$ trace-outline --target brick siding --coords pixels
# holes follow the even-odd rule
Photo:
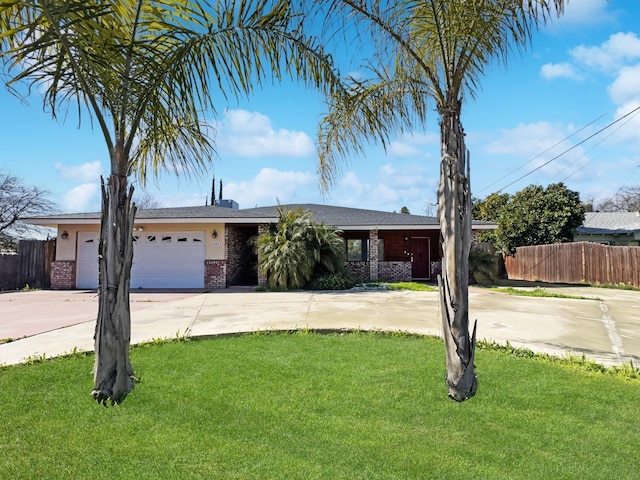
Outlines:
[[[226,276],[227,265],[225,260],[205,260],[205,274],[204,283],[205,289],[210,290],[227,287]]]
[[[53,261],[51,265],[51,288],[55,290],[67,290],[76,288],[76,262],[71,260],[67,261]]]
[[[411,281],[412,275],[412,269],[411,262],[405,261],[386,261],[378,263],[378,275],[380,280],[389,281]]]
[[[369,262],[365,261],[351,261],[345,263],[346,269],[355,274],[362,281],[367,283],[370,279],[370,271]]]

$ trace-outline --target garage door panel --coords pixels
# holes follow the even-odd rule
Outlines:
[[[182,232],[178,233],[146,232],[142,235],[136,235],[134,245],[134,256],[131,274],[131,288],[202,288],[204,284],[204,265],[205,251],[204,232]],[[78,253],[77,284],[78,288],[96,288],[98,283],[98,265],[97,261],[98,239],[98,234],[90,234],[84,233],[79,236]]]

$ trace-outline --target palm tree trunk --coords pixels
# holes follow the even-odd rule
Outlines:
[[[476,323],[470,340],[469,335],[469,318],[468,287],[469,279],[468,260],[471,243],[471,196],[469,179],[470,175],[468,153],[465,146],[464,133],[460,120],[460,102],[455,102],[451,108],[441,108],[441,169],[438,193],[438,216],[441,227],[441,237],[443,254],[442,263],[442,276],[438,276],[444,343],[445,342],[448,395],[456,401],[463,401],[473,396],[477,389],[477,379],[475,374],[474,357],[476,338]]]
[[[114,403],[121,403],[134,386],[135,379],[129,356],[130,334],[131,329],[129,300],[130,274],[133,257],[133,229],[136,207],[131,202],[133,187],[127,193],[127,177],[111,175],[106,188],[102,181],[102,214],[99,250],[99,308],[94,339],[95,343],[94,387],[92,395],[98,402],[106,405],[107,401]]]

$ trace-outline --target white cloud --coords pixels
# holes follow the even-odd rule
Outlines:
[[[615,14],[609,9],[610,5],[609,0],[574,0],[565,3],[564,12],[562,16],[551,24],[551,28],[556,30],[563,27],[576,27],[607,23],[612,23],[615,19]]]
[[[625,33],[620,32],[610,36],[608,40],[598,46],[587,46],[581,45],[571,50],[570,54],[579,63],[587,67],[603,71],[608,73],[615,74],[617,70],[625,65],[640,59],[640,39],[635,33],[631,32]]]
[[[315,175],[309,173],[297,171],[282,171],[271,168],[262,168],[256,177],[248,181],[237,183],[229,183],[224,185],[225,198],[232,199],[238,202],[241,208],[252,208],[256,206],[267,206],[274,205],[278,202],[283,204],[290,203],[304,203],[317,193],[317,179]]]
[[[541,67],[541,75],[546,79],[552,80],[558,78],[564,78],[577,80],[582,79],[580,75],[576,70],[574,66],[566,62],[560,63],[547,63]]]
[[[618,106],[633,100],[640,100],[640,63],[634,66],[621,68],[614,82],[607,88],[612,99]]]
[[[424,166],[415,164],[398,166],[388,164],[380,167],[375,174],[374,180],[370,183],[364,181],[354,172],[348,172],[331,193],[331,204],[387,211],[399,211],[403,206],[407,206],[412,213],[420,215],[425,213],[426,204],[433,202],[433,192],[437,184],[437,179],[427,176]]]
[[[418,157],[422,154],[420,150],[415,146],[404,143],[397,141],[392,141],[389,146],[388,153],[391,156],[404,158],[407,157]]]
[[[89,182],[98,180],[102,173],[102,165],[98,160],[93,162],[88,162],[75,166],[69,166],[58,162],[54,164],[54,168],[60,173],[61,178],[73,180],[81,182]]]
[[[413,133],[412,134],[404,135],[390,143],[387,155],[400,158],[413,157],[422,157],[429,156],[429,154],[425,152],[425,146],[427,150],[434,146],[439,145],[439,136],[434,133],[421,134]]]
[[[640,149],[640,112],[636,110],[636,112],[623,120],[621,120],[621,125],[614,133],[613,139],[617,142],[628,146],[632,146],[636,148],[636,150]],[[633,99],[622,104],[616,111],[615,117],[617,120],[637,108],[640,108],[640,94]],[[638,160],[636,159],[634,164],[638,165]]]
[[[351,190],[354,194],[359,195],[363,192],[365,186],[354,171],[348,171],[339,182],[339,188],[343,188],[349,190]]]
[[[504,155],[508,157],[503,174],[513,173],[509,177],[502,180],[500,185],[496,185],[496,190],[503,187],[520,176],[535,170],[535,174],[544,176],[548,180],[559,181],[566,176],[586,165],[589,161],[582,147],[578,147],[566,152],[573,146],[569,140],[564,140],[569,133],[563,125],[547,122],[539,122],[528,124],[520,124],[512,129],[504,129],[500,131],[500,137],[486,147],[486,151],[493,155]],[[523,179],[524,185],[538,181],[534,176]]]
[[[98,183],[88,183],[77,186],[63,196],[63,205],[64,211],[72,213],[92,211],[98,211],[100,208],[100,189]]]
[[[216,142],[219,153],[247,157],[265,157],[269,156],[292,157],[303,157],[315,154],[315,147],[311,138],[305,132],[283,129],[274,130],[271,120],[266,116],[258,112],[251,112],[241,109],[227,111],[218,127]]]

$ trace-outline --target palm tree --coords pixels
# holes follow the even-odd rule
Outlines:
[[[211,2],[203,0],[6,0],[0,4],[0,59],[6,68],[7,86],[25,82],[42,90],[44,103],[56,118],[62,106],[74,105],[80,118],[87,114],[103,135],[110,158],[110,174],[102,187],[102,216],[99,252],[99,309],[95,334],[94,398],[102,404],[122,402],[133,387],[135,379],[129,356],[130,324],[129,294],[130,272],[133,254],[132,231],[136,210],[128,177],[134,175],[143,184],[149,175],[155,175],[164,170],[176,173],[201,171],[216,153],[203,119],[204,115],[215,115],[214,94],[219,92],[228,100],[250,94],[255,86],[287,76],[304,80],[308,85],[328,94],[338,84],[331,61],[318,44],[303,35],[299,17],[293,14],[290,0],[222,0]]]
[[[461,401],[473,396],[477,389],[474,361],[476,327],[469,335],[468,286],[468,260],[471,242],[471,204],[469,154],[466,148],[461,113],[464,97],[474,95],[485,67],[494,61],[506,61],[513,47],[523,49],[528,45],[533,30],[563,9],[564,0],[408,0],[388,1],[332,0],[323,5],[329,27],[355,22],[345,27],[352,29],[364,25],[376,45],[378,65],[371,58],[367,66],[372,74],[372,79],[351,78],[351,88],[335,97],[319,130],[319,169],[324,187],[329,186],[336,176],[338,160],[351,153],[363,153],[363,139],[377,138],[386,147],[392,135],[410,130],[424,122],[432,101],[440,118],[441,149],[440,178],[438,192],[438,216],[441,227],[443,258],[442,275],[439,279],[442,319],[446,356],[448,393],[451,398]]]
[[[256,239],[256,249],[259,260],[259,267],[262,273],[266,275],[268,284],[271,288],[294,289],[299,289],[304,287],[318,269],[330,272],[337,272],[343,267],[344,241],[339,231],[315,222],[311,211],[305,211],[300,208],[292,209],[278,207],[279,222]]]

